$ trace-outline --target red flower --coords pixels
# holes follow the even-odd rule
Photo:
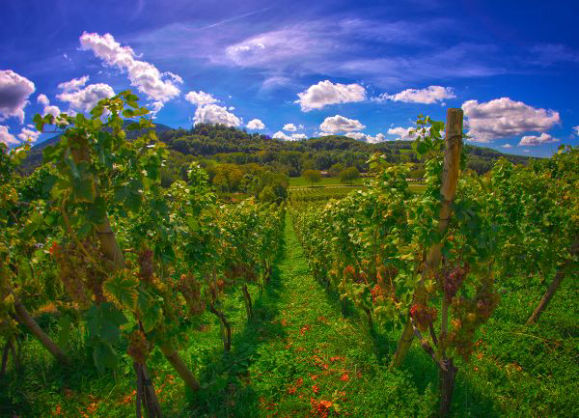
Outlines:
[[[349,376],[348,373],[344,373],[340,378],[340,380],[345,382],[349,380]]]
[[[59,244],[55,241],[49,249],[49,253],[53,256],[57,253],[60,248]]]
[[[306,324],[300,328],[300,334],[301,336],[305,335],[306,332],[311,329],[310,325],[308,324]]]

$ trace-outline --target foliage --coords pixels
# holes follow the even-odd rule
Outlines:
[[[321,173],[319,170],[307,169],[302,172],[302,176],[312,185],[321,181],[322,178]]]
[[[348,167],[340,172],[339,176],[342,183],[351,184],[360,178],[360,173],[356,167]]]

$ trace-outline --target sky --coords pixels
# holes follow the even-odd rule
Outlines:
[[[576,29],[579,1],[410,0],[406,1],[270,1],[99,0],[3,0],[0,4],[0,141],[16,146],[24,141],[40,142],[51,135],[38,133],[31,124],[34,114],[87,112],[98,100],[131,88],[153,113],[156,122],[175,127],[191,128],[195,123],[221,123],[286,140],[292,140],[341,133],[361,141],[376,142],[413,138],[409,134],[419,113],[443,121],[447,107],[462,107],[470,142],[516,155],[549,156],[562,144],[579,145],[579,33]]]

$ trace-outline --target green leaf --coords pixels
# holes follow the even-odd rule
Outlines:
[[[91,339],[106,341],[111,344],[115,344],[119,341],[120,333],[120,326],[128,321],[127,320],[123,313],[110,303],[106,302],[98,306],[93,305],[88,311],[86,315],[88,332]]]
[[[162,321],[163,315],[161,306],[163,301],[157,300],[146,292],[139,292],[138,305],[141,321],[145,332],[147,333],[151,331]]]
[[[103,286],[106,292],[108,292],[115,300],[121,306],[134,310],[137,302],[138,290],[138,280],[134,277],[129,276],[124,272],[122,272],[104,282]]]
[[[93,346],[93,360],[95,365],[100,373],[104,373],[106,369],[114,369],[117,364],[117,353],[111,345],[101,341],[100,341]]]

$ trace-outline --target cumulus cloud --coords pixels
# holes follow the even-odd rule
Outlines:
[[[36,142],[41,133],[34,128],[34,126],[29,124],[29,125],[23,127],[20,133],[16,137],[9,132],[9,127],[0,124],[0,142],[4,143],[9,146],[18,144],[24,141]]]
[[[148,98],[156,103],[158,107],[180,94],[180,90],[177,85],[183,82],[181,77],[170,72],[161,73],[153,64],[138,59],[133,49],[128,46],[123,46],[115,40],[111,34],[107,33],[103,35],[96,33],[90,33],[84,32],[80,38],[81,48],[84,50],[90,50],[108,66],[116,67],[127,74],[132,86],[134,86],[141,92],[145,94]]]
[[[452,88],[432,85],[423,89],[407,89],[393,95],[389,95],[385,93],[379,96],[376,100],[380,102],[388,100],[407,103],[412,103],[431,104],[444,101],[443,100],[456,97]]]
[[[22,124],[24,120],[24,109],[28,103],[28,98],[35,90],[35,86],[33,82],[11,70],[0,70],[0,120],[4,120],[10,117],[16,117]]]
[[[572,128],[575,130],[575,134],[579,136],[579,125]]]
[[[50,105],[50,101],[46,95],[44,94],[39,94],[37,98],[37,103],[38,103],[43,106],[43,110],[42,112],[43,116],[47,114],[50,114],[56,117],[60,115],[61,111],[59,107],[54,105]]]
[[[220,101],[214,97],[210,94],[202,91],[191,91],[186,94],[185,99],[191,103],[197,106],[201,106],[209,104],[214,104]]]
[[[512,148],[512,145],[507,143],[507,144],[502,145],[501,147],[507,149]]]
[[[364,101],[366,98],[366,91],[364,87],[358,84],[348,84],[332,83],[328,79],[311,86],[306,91],[297,94],[299,98],[295,103],[299,103],[302,111],[307,112],[316,109],[320,109],[328,105],[343,103],[356,102]]]
[[[359,132],[349,132],[344,135],[347,137],[361,141],[364,141],[370,143],[377,143],[382,142],[386,140],[384,134],[380,133],[379,132],[376,136],[372,136],[365,133]]]
[[[57,117],[62,113],[61,110],[58,106],[54,105],[50,105],[43,108],[43,116],[47,114],[50,114],[54,116],[55,117]]]
[[[214,104],[208,104],[203,106],[198,107],[194,115],[194,123],[195,125],[203,123],[210,124],[219,124],[231,127],[239,127],[242,123],[241,119],[228,111],[225,107]]]
[[[20,143],[19,142],[12,134],[10,134],[8,127],[3,125],[0,125],[0,142],[1,142],[7,145],[16,144]]]
[[[549,143],[558,142],[559,140],[546,133],[541,133],[540,135],[536,136],[537,135],[523,136],[518,145],[521,146],[535,146]]]
[[[60,89],[64,92],[69,92],[76,91],[80,89],[85,86],[89,79],[89,78],[88,74],[84,76],[77,78],[75,78],[69,81],[60,83],[58,86],[59,90]]]
[[[394,128],[389,128],[387,132],[389,135],[393,135],[397,136],[396,140],[406,140],[404,141],[413,140],[415,136],[416,135],[412,132],[416,130],[416,127],[406,127],[408,128],[400,127],[392,127]]]
[[[306,135],[302,133],[294,133],[290,135],[288,135],[282,131],[278,131],[272,135],[273,138],[288,141],[296,141],[300,140],[307,139]]]
[[[102,99],[111,97],[115,95],[115,93],[111,86],[103,83],[98,83],[89,85],[82,89],[74,91],[66,91],[58,95],[57,98],[61,101],[69,103],[70,109],[79,112],[88,112]]]
[[[252,130],[261,130],[265,129],[265,124],[259,119],[253,119],[247,123],[246,128]]]
[[[37,103],[41,104],[43,106],[47,106],[51,103],[50,102],[48,98],[45,94],[39,94],[37,98]]]
[[[293,132],[297,131],[297,127],[292,123],[288,123],[284,125],[283,128],[284,131]]]
[[[493,140],[522,134],[526,132],[544,132],[560,122],[559,112],[540,108],[535,108],[520,101],[515,101],[507,97],[504,97],[481,103],[476,100],[469,100],[463,103],[462,108],[467,119],[469,130],[468,134],[472,137],[472,141],[483,142],[489,142]]]
[[[363,130],[366,127],[359,120],[349,119],[343,116],[339,115],[334,115],[336,116],[328,117],[320,124],[320,128],[322,132],[333,134],[351,132]]]
[[[21,141],[25,141],[36,142],[41,133],[35,129],[33,125],[28,125],[25,127],[23,127],[18,137]]]

